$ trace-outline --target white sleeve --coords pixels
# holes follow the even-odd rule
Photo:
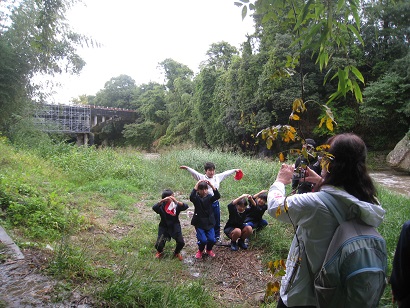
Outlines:
[[[223,181],[226,178],[231,175],[235,173],[237,169],[230,169],[232,170],[227,170],[221,173],[216,174],[215,176],[217,179],[219,183]]]
[[[282,183],[278,182],[274,182],[271,186],[269,190],[267,199],[268,207],[268,211],[269,215],[276,219],[286,222],[291,222],[288,216],[285,211],[285,185]]]
[[[199,180],[201,180],[205,178],[204,175],[193,169],[189,167],[188,167],[185,169],[189,172],[190,172],[194,179]]]

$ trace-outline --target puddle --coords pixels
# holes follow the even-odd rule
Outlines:
[[[88,304],[89,300],[87,297],[83,296],[75,291],[71,292],[66,290],[60,286],[58,282],[53,279],[42,274],[36,259],[28,253],[27,257],[23,259],[19,259],[15,260],[9,259],[4,263],[0,264],[0,307],[16,308],[25,307],[76,307],[80,308],[93,307]],[[9,253],[3,249],[0,254],[6,255]]]

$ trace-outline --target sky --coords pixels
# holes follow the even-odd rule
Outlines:
[[[138,86],[152,81],[165,83],[158,67],[158,63],[170,58],[187,66],[197,74],[200,63],[206,59],[206,53],[212,43],[225,41],[239,49],[241,43],[246,40],[246,34],[253,34],[253,21],[249,16],[242,20],[241,9],[234,5],[234,0],[118,0],[114,1],[102,0],[83,0],[84,4],[78,4],[68,12],[67,17],[72,29],[77,32],[89,36],[103,45],[99,48],[82,48],[77,52],[87,62],[80,75],[63,75],[53,79],[63,84],[61,88],[56,88],[50,102],[60,104],[68,104],[72,98],[76,98],[80,95],[94,95],[104,88],[104,84],[112,78],[124,74],[133,78]]]

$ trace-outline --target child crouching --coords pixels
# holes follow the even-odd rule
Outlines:
[[[245,223],[245,219],[250,209],[247,206],[247,200],[255,206],[255,202],[251,195],[247,194],[244,194],[234,200],[228,205],[229,217],[227,222],[224,228],[224,232],[231,240],[231,250],[236,251],[238,250],[238,246],[243,249],[247,249],[248,247],[245,241],[252,233],[252,227]]]

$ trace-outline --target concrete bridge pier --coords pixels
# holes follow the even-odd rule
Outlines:
[[[79,146],[84,145],[88,145],[89,138],[89,134],[87,133],[77,133],[77,140],[76,145]]]

